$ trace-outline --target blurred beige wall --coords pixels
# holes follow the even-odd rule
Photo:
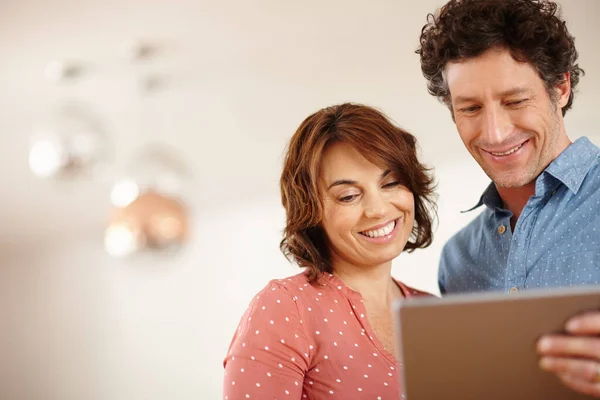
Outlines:
[[[284,221],[277,184],[284,145],[302,119],[318,108],[347,100],[377,106],[418,137],[424,161],[435,167],[439,185],[439,224],[433,246],[394,261],[394,274],[407,283],[437,293],[436,274],[439,252],[445,240],[475,215],[458,213],[474,205],[488,181],[461,144],[447,110],[428,95],[414,50],[426,15],[444,3],[440,0],[318,1],[182,1],[88,0],[84,1],[5,1],[0,4],[0,189],[2,204],[0,211],[0,399],[88,400],[219,399],[221,394],[222,361],[235,326],[251,297],[271,279],[298,272],[277,250]],[[32,126],[56,99],[78,98],[93,105],[105,121],[115,145],[118,164],[128,160],[144,142],[161,140],[174,147],[191,168],[195,181],[190,197],[193,208],[193,237],[187,249],[173,260],[154,263],[114,261],[102,249],[102,231],[108,209],[108,185],[100,184],[59,185],[35,179],[27,169],[27,150]],[[587,71],[573,108],[565,120],[572,140],[585,134],[598,144],[597,96],[600,91],[600,58],[598,48],[600,4],[599,0],[564,0],[564,11],[580,51],[580,65]],[[77,84],[61,90],[43,79],[44,65],[51,60],[84,60],[90,72]],[[120,43],[134,37],[147,38],[160,45],[154,61],[133,66],[116,57]],[[163,88],[140,106],[134,80],[142,73],[157,73],[168,78]]]

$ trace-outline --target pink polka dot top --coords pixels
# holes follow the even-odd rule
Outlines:
[[[254,297],[240,322],[224,361],[225,370],[223,398],[227,400],[246,399],[401,399],[401,392],[398,371],[399,366],[394,356],[386,351],[371,329],[360,294],[348,287],[335,275],[325,274],[316,284],[309,284],[305,272],[288,278],[272,281]],[[427,294],[398,283],[405,297],[418,296]]]

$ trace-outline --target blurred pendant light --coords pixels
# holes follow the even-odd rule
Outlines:
[[[111,158],[111,145],[100,120],[93,112],[80,101],[58,99],[58,105],[50,108],[46,118],[36,127],[30,141],[28,162],[32,173],[39,178],[54,178],[62,180],[72,180],[78,178],[93,178],[105,170]],[[53,83],[63,85],[71,82],[81,74],[81,69],[74,66],[58,62],[52,62],[47,67],[45,73],[47,79]],[[63,86],[60,90],[64,92],[67,90]]]
[[[105,248],[110,255],[118,258],[132,255],[146,251],[171,255],[177,252],[187,240],[188,228],[187,211],[184,204],[177,199],[149,191],[142,194],[126,207],[115,209],[105,233]]]
[[[107,253],[116,258],[165,255],[172,256],[182,248],[188,240],[190,228],[187,190],[189,186],[189,177],[187,169],[177,152],[166,144],[153,141],[154,145],[148,145],[139,150],[127,167],[118,172],[110,193],[110,200],[113,207],[104,236],[104,243]],[[140,108],[136,119],[139,125],[136,130],[150,137],[156,136],[165,137],[165,128],[162,109],[153,110],[146,100],[162,86],[156,84],[159,80],[155,74],[137,78],[136,84],[140,95],[132,109]],[[131,62],[148,61],[155,52],[148,44],[133,40],[124,43],[120,48],[120,56]],[[157,132],[157,128],[162,126],[163,130]]]
[[[36,130],[31,138],[29,153],[29,166],[34,175],[41,178],[73,179],[78,178],[93,178],[103,172],[108,166],[111,153],[110,143],[101,126],[99,120],[80,104],[61,104],[52,111],[49,117]]]
[[[106,250],[111,256],[119,258],[142,253],[159,253],[171,255],[177,252],[187,241],[189,234],[189,211],[186,202],[186,185],[187,175],[185,170],[177,160],[175,152],[166,150],[164,145],[159,148],[147,149],[122,173],[113,185],[110,196],[113,207],[105,233],[104,243]]]

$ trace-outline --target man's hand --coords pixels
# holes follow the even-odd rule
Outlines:
[[[539,366],[544,370],[555,373],[565,385],[578,392],[600,398],[600,311],[598,312],[591,312],[574,317],[567,322],[566,327],[567,335],[545,335],[537,342],[537,350],[541,357]]]

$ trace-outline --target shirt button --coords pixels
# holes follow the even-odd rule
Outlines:
[[[509,289],[510,293],[515,293],[519,292],[519,289],[517,287],[513,287]]]
[[[502,235],[506,231],[506,227],[504,225],[500,225],[498,228],[498,233]]]

